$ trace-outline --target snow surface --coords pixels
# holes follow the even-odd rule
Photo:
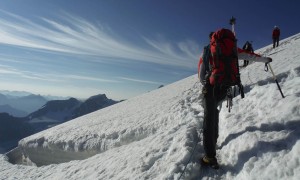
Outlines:
[[[300,62],[300,33],[282,41],[278,48],[272,50],[271,45],[257,51],[273,58],[272,67],[277,77],[283,92],[286,97],[283,99],[280,94],[270,72],[264,72],[264,63],[253,63],[241,71],[242,81],[245,87],[245,98],[241,100],[240,96],[234,98],[232,111],[229,113],[224,101],[220,114],[219,133],[217,157],[221,165],[221,169],[216,171],[208,168],[202,168],[199,164],[199,159],[203,155],[202,134],[203,109],[201,105],[200,91],[201,87],[196,75],[187,78],[164,87],[78,118],[33,135],[24,139],[19,142],[19,147],[6,155],[0,155],[0,179],[116,179],[180,179],[209,179],[300,179]],[[17,162],[29,165],[13,164],[9,162]]]

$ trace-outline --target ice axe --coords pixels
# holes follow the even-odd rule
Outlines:
[[[236,23],[236,18],[235,18],[232,16],[229,22],[229,23],[232,27],[232,31],[235,37],[236,37],[236,35],[234,27]],[[240,74],[238,74],[239,82],[240,80],[238,87],[239,87],[240,95],[241,93],[241,98],[244,98],[244,89],[240,79]],[[239,73],[239,65],[237,61],[237,65],[238,71]]]
[[[232,32],[235,34],[233,35],[237,35],[235,33],[234,26],[236,23],[236,18],[235,18],[232,16],[229,23],[232,27]]]

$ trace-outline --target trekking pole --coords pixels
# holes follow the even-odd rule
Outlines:
[[[273,78],[276,83],[279,90],[281,94],[282,98],[286,98],[285,97],[283,94],[277,79],[274,73],[272,68],[271,67],[270,63],[266,63],[265,66],[267,68],[265,68],[267,72],[269,66],[269,70],[270,69],[273,76]]]

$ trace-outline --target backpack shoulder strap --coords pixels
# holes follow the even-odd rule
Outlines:
[[[209,72],[211,68],[210,65],[209,61],[211,57],[210,45],[208,45],[204,47],[203,55],[202,57],[205,68],[205,71],[208,72]]]

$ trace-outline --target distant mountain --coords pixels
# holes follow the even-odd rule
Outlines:
[[[0,113],[0,147],[1,149],[6,151],[16,146],[17,146],[17,142],[21,139],[30,135],[34,133],[35,131],[33,127],[29,124],[25,122],[23,118],[17,118],[12,116],[7,113]]]
[[[13,108],[21,111],[26,112],[25,116],[35,111],[44,105],[48,100],[42,96],[40,95],[36,95],[32,94],[25,96],[14,96],[7,94],[8,95],[0,94],[0,105],[8,105]]]
[[[81,102],[74,98],[71,98],[67,100],[55,100],[49,101],[40,109],[34,112],[29,115],[30,119],[32,119],[43,116],[47,116],[50,118],[60,121],[65,121],[71,118],[69,115],[73,113],[74,109],[80,105],[81,103]],[[68,116],[63,116],[66,115]]]
[[[0,90],[0,94],[4,95],[8,97],[20,97],[32,95],[34,94],[29,92],[23,91],[14,91],[4,90]],[[63,100],[71,98],[69,97],[55,96],[51,95],[42,95],[43,97],[49,101],[50,100]]]
[[[13,104],[12,107],[23,110],[29,113],[35,111],[44,105],[48,100],[42,96],[41,95],[37,95],[31,94],[33,95],[24,96],[14,100],[12,103]]]
[[[27,96],[32,94],[32,93],[24,91],[14,91],[4,90],[0,90],[0,93],[4,95],[6,95],[18,97]]]
[[[25,117],[28,113],[25,112],[14,108],[9,105],[5,104],[6,105],[0,105],[0,113],[4,113],[4,112],[9,114],[15,117]]]
[[[111,99],[108,99],[105,94],[98,94],[100,95],[96,95],[89,98],[84,102],[76,109],[74,110],[73,117],[74,118],[87,114],[92,112],[109,106],[115,104],[119,102]]]
[[[8,104],[9,100],[8,97],[2,94],[0,94],[0,105],[3,105]]]
[[[67,100],[53,100],[48,102],[40,109],[32,113],[27,116],[28,121],[34,128],[35,126],[36,131],[39,131],[56,125],[69,120],[73,118],[73,114],[75,109],[80,106],[81,102],[74,98],[71,98]]]
[[[27,121],[37,130],[35,131],[40,131],[54,126],[75,118],[95,111],[109,106],[119,102],[107,98],[105,94],[100,94],[91,97],[86,100],[82,102],[74,98],[71,98],[67,100],[56,100],[48,101],[43,107],[36,111],[30,114],[26,117]]]

